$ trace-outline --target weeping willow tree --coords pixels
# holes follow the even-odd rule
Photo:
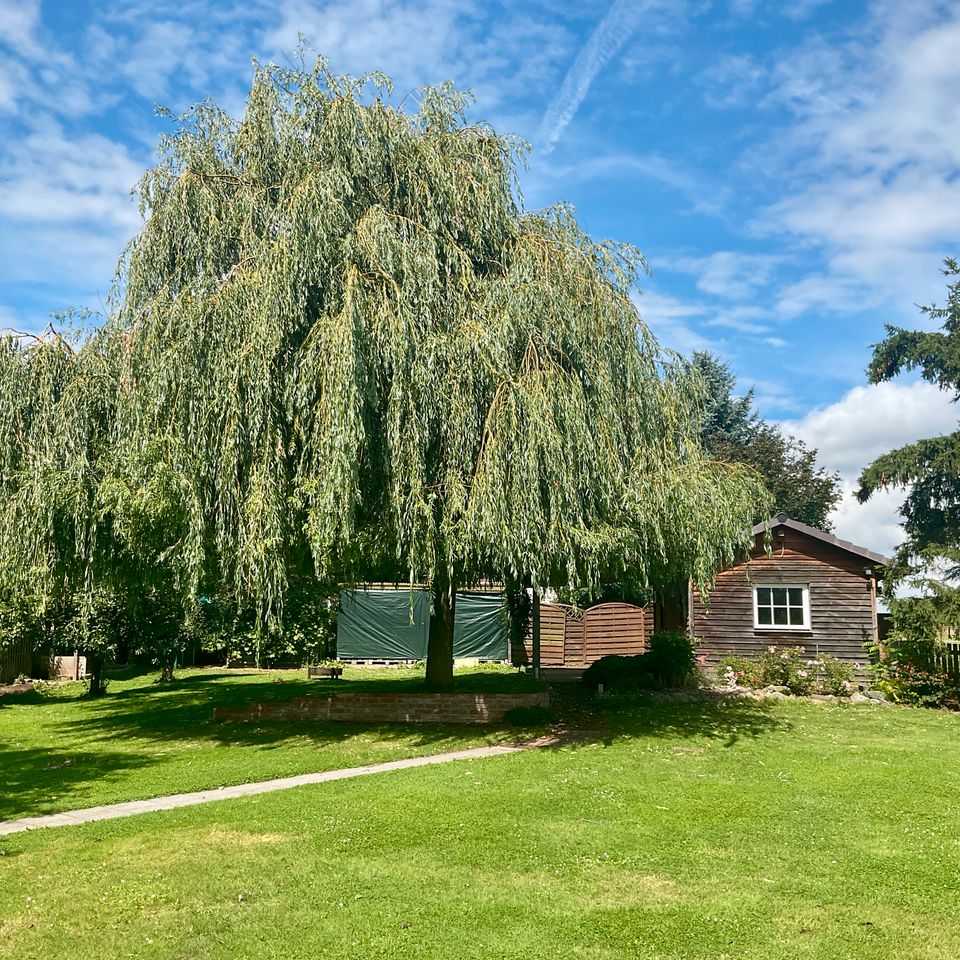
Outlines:
[[[102,693],[104,668],[121,636],[159,604],[175,617],[185,592],[164,553],[172,539],[173,498],[160,498],[149,484],[132,490],[118,481],[115,438],[118,358],[105,331],[93,331],[72,319],[58,332],[52,326],[39,335],[9,332],[0,338],[0,597],[6,597],[18,614],[18,622],[33,624],[36,645],[78,650],[87,657],[91,695]]]
[[[144,226],[121,260],[110,320],[96,338],[95,352],[111,370],[110,451],[99,494],[127,544],[150,543],[187,597],[214,581],[258,606],[265,623],[280,617],[292,573],[345,580],[387,569],[433,590],[427,681],[438,688],[451,684],[454,592],[484,577],[544,584],[589,584],[626,569],[639,584],[692,579],[704,587],[742,543],[764,488],[751,470],[706,461],[697,446],[696,387],[658,348],[630,299],[645,264],[628,245],[591,241],[567,207],[524,213],[516,197],[517,143],[464,119],[467,100],[450,86],[421,91],[411,111],[391,106],[388,79],[334,77],[321,59],[310,69],[257,68],[244,115],[238,122],[209,102],[182,117],[138,187]],[[91,516],[78,503],[75,521]]]

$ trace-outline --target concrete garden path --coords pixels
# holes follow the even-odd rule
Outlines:
[[[132,816],[157,811],[174,809],[228,799],[250,796],[302,786],[461,760],[469,760],[498,756],[555,745],[558,741],[551,736],[523,744],[482,747],[361,766],[293,776],[149,799],[123,802],[54,814],[21,818],[0,822],[0,837],[39,828],[69,826]]]

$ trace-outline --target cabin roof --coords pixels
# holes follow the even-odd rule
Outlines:
[[[780,513],[768,521],[757,524],[751,532],[755,535],[762,534],[768,529],[772,530],[781,526],[789,528],[857,556],[869,560],[876,565],[887,566],[890,562],[889,558],[801,522],[791,519],[784,513]]]

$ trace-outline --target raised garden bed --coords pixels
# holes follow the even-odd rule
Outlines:
[[[401,693],[383,694],[363,692],[303,697],[285,701],[271,701],[249,704],[245,706],[214,708],[214,720],[225,721],[306,719],[348,722],[481,724],[502,722],[508,712],[517,708],[549,707],[549,693],[545,690],[527,693]]]

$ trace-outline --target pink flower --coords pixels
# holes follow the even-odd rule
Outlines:
[[[803,670],[798,670],[798,676],[805,678],[809,675],[808,674],[807,671]]]

